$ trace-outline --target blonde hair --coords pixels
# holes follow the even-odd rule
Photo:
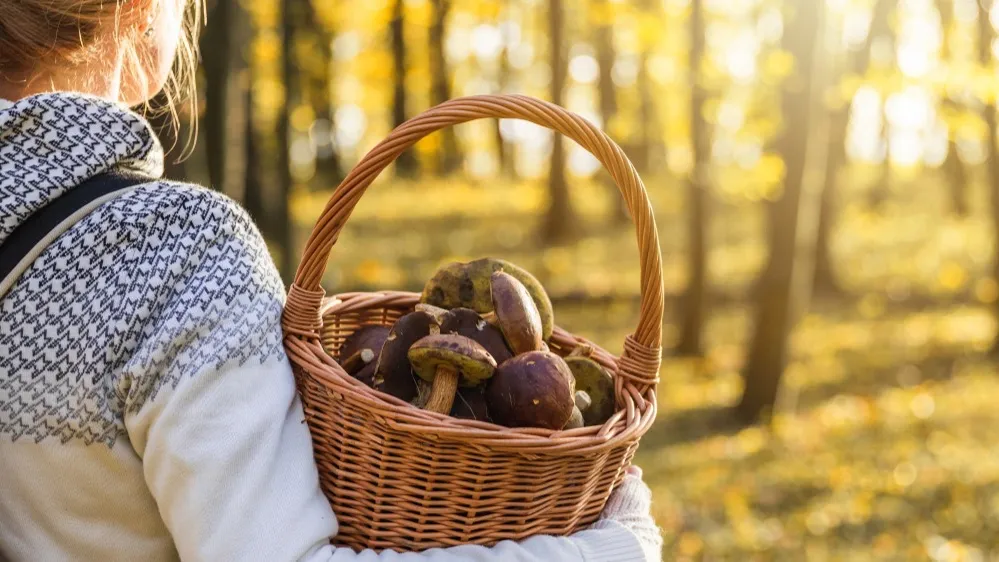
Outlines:
[[[73,66],[86,62],[94,55],[101,26],[112,25],[116,31],[121,29],[122,16],[134,8],[125,7],[140,0],[0,0],[0,76],[19,76],[26,80],[39,70],[39,60],[47,67],[68,65]],[[146,109],[151,111],[166,110],[170,112],[175,128],[179,122],[178,106],[185,101],[191,104],[191,119],[196,119],[196,76],[198,61],[197,39],[203,16],[203,0],[182,0],[186,3],[183,37],[180,42],[173,69],[162,92],[165,103],[157,109],[146,103]],[[119,35],[119,40],[127,42],[126,54],[135,69],[142,68],[139,53],[135,50],[137,26],[129,26],[131,36]],[[164,0],[147,0],[151,3]]]

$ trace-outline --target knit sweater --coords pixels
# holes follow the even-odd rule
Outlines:
[[[352,561],[647,560],[632,524],[609,517],[570,537],[537,537],[490,547],[466,546],[406,554],[351,551],[328,544],[337,531],[336,517],[320,491],[312,446],[282,341],[280,319],[285,291],[257,229],[239,206],[218,193],[184,184],[155,180],[106,203],[54,241],[0,301],[0,556],[13,562],[78,560],[113,561]],[[74,94],[44,94],[0,107],[0,242],[23,221],[68,188],[107,170],[133,171],[160,178],[163,152],[145,120],[125,108],[107,101]],[[640,482],[633,491],[615,500],[630,502],[648,492]],[[639,525],[651,526],[646,501],[639,508]]]

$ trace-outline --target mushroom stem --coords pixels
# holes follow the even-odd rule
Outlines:
[[[489,311],[481,314],[482,319],[483,319],[490,324],[496,325],[497,321],[497,317],[495,311]]]
[[[439,365],[437,369],[430,393],[424,409],[438,413],[447,414],[451,411],[457,392],[459,377],[458,371],[452,367],[444,365]]]
[[[366,365],[372,361],[375,357],[373,350],[365,348],[344,359],[341,364],[341,367],[349,374],[353,374],[360,370]]]
[[[593,355],[594,350],[592,346],[588,344],[581,344],[574,348],[568,355],[568,357],[584,357],[589,358]]]

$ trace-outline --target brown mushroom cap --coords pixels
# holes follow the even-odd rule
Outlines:
[[[491,294],[497,323],[514,355],[540,350],[543,344],[541,319],[537,306],[524,285],[511,275],[498,270],[491,275]]]
[[[493,357],[497,364],[501,364],[513,356],[500,330],[488,322],[473,310],[466,308],[455,308],[446,316],[441,325],[441,333],[448,334],[454,333],[470,338],[484,347]]]
[[[415,311],[400,318],[391,329],[378,358],[374,379],[374,388],[408,402],[414,399],[417,395],[416,379],[412,371],[408,358],[408,352],[413,343],[432,333],[439,333],[439,325],[433,316],[425,312]]]
[[[370,387],[374,387],[374,377],[376,366],[376,362],[370,362],[352,376],[366,385]]]
[[[586,426],[603,424],[614,414],[616,406],[613,377],[599,364],[595,361],[586,357],[579,356],[571,357],[564,358],[575,379],[575,385],[578,390],[583,391],[589,396],[591,403],[589,407],[581,408]]]
[[[464,386],[475,386],[492,377],[496,367],[496,361],[481,345],[469,338],[455,334],[438,334],[424,337],[413,344],[408,351],[408,357],[414,372],[428,382],[434,382],[440,368],[458,371],[460,383]]]
[[[371,349],[376,357],[380,354],[383,345],[391,332],[391,328],[387,326],[377,325],[366,325],[361,327],[347,337],[344,341],[339,350],[339,357],[344,360],[349,357],[365,349]]]
[[[574,381],[570,370],[561,357],[550,352],[534,351],[516,356],[501,364],[486,387],[486,398],[490,416],[495,422],[508,427],[536,427],[557,430],[563,428],[570,418],[574,404]]]

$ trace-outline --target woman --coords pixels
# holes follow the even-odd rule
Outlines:
[[[661,539],[650,517],[650,494],[636,470],[627,477],[594,527],[566,538],[538,536],[489,548],[466,546],[404,554],[336,549],[328,541],[337,531],[336,519],[320,490],[309,437],[282,342],[279,320],[285,291],[258,232],[242,208],[217,193],[189,185],[151,181],[102,205],[56,239],[0,301],[0,557],[12,560],[274,561],[658,560]],[[163,153],[145,121],[125,108],[144,103],[169,83],[174,91],[193,74],[169,72],[179,51],[190,66],[195,25],[183,32],[185,16],[201,9],[182,0],[0,0],[0,99],[0,170],[0,243],[30,215],[69,188],[110,170],[160,177]]]

